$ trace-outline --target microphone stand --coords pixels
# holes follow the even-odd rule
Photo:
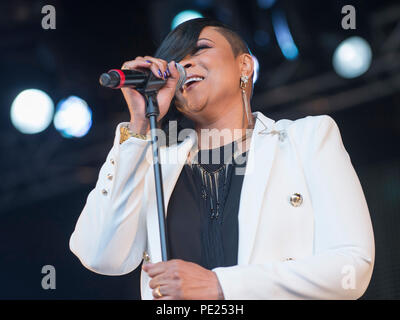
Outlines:
[[[155,182],[159,226],[161,249],[162,257],[162,261],[168,261],[166,240],[165,217],[164,198],[162,178],[161,167],[159,159],[159,147],[158,138],[156,134],[157,124],[157,118],[160,114],[157,97],[158,88],[144,86],[146,87],[138,91],[141,93],[145,100],[146,108],[146,117],[149,118],[153,156],[153,163]]]
[[[168,261],[166,239],[165,218],[164,199],[161,168],[159,157],[159,146],[156,133],[157,125],[157,118],[160,113],[157,98],[158,91],[165,83],[165,79],[163,80],[156,77],[149,71],[145,71],[148,75],[143,83],[143,75],[130,75],[129,79],[125,77],[121,70],[113,69],[107,73],[101,75],[99,80],[101,85],[112,88],[121,88],[116,84],[120,85],[120,80],[123,79],[123,84],[127,85],[131,85],[144,97],[146,108],[146,117],[149,118],[153,156],[153,161],[155,182],[157,206],[159,225],[162,261]],[[176,63],[180,76],[178,84],[179,88],[186,79],[186,73],[183,67],[177,63]],[[109,74],[112,71],[116,72],[119,76]]]

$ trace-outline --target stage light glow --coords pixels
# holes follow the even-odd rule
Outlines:
[[[54,119],[54,125],[56,129],[60,132],[62,136],[67,138],[76,137],[82,137],[87,134],[92,124],[92,113],[89,107],[85,101],[78,97],[74,96],[71,96],[66,99],[61,100],[57,105],[56,113]]]
[[[257,0],[257,2],[260,8],[266,9],[270,8],[275,4],[276,0]]]
[[[172,21],[171,28],[172,29],[173,29],[180,24],[186,21],[197,18],[202,18],[203,16],[202,14],[196,11],[192,10],[186,10],[177,14]]]
[[[366,72],[369,68],[371,63],[372,57],[372,53],[371,48],[367,41],[362,38],[357,36],[353,36],[341,42],[334,52],[332,60],[333,66],[337,74],[345,78],[354,78],[359,76]]]
[[[38,133],[46,129],[49,125],[51,123],[54,111],[54,104],[51,98],[43,91],[36,89],[27,89],[18,94],[12,104],[10,112],[11,121],[16,128],[21,132],[25,134],[33,134]]]
[[[256,81],[257,81],[259,73],[259,63],[257,58],[253,55],[252,56],[254,63],[254,72],[253,79],[253,83],[254,85]]]
[[[287,21],[283,13],[283,12],[276,10],[272,14],[272,23],[276,38],[281,51],[285,58],[289,60],[293,60],[297,58],[299,52],[297,47],[294,41],[287,23]]]

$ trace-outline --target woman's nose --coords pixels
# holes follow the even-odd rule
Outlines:
[[[186,69],[187,69],[194,65],[193,64],[190,56],[187,56],[178,62]]]

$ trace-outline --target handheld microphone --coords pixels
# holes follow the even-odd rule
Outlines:
[[[122,87],[130,87],[138,90],[146,88],[146,90],[157,90],[164,86],[166,82],[166,80],[158,78],[149,70],[140,71],[134,70],[128,70],[112,69],[106,73],[104,73],[100,76],[99,81],[102,86],[115,89],[118,89]],[[177,85],[176,90],[179,90],[183,85],[186,80],[186,72],[183,66],[176,62],[176,67],[179,73],[179,79]]]

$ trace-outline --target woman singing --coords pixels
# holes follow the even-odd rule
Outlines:
[[[135,89],[122,88],[130,113],[130,121],[117,125],[114,143],[100,171],[95,188],[91,191],[70,240],[70,248],[86,268],[105,275],[121,275],[131,272],[143,262],[141,274],[142,299],[357,299],[363,295],[371,278],[375,255],[374,238],[367,204],[358,178],[341,138],[337,124],[329,115],[309,116],[294,121],[285,119],[274,121],[260,112],[252,112],[250,104],[254,69],[252,57],[245,43],[238,34],[222,23],[205,18],[186,21],[169,33],[154,56],[137,57],[123,64],[122,69],[150,69],[155,76],[168,80],[157,96],[160,112],[158,124],[168,138],[160,147],[166,214],[168,261],[162,263],[154,178],[148,120],[145,115],[145,100]],[[187,80],[181,89],[176,90],[179,75],[175,62],[186,68]],[[178,136],[171,134],[175,122]]]

